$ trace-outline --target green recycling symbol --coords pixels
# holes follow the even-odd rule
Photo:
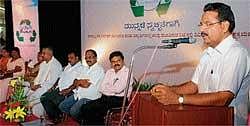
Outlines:
[[[139,17],[144,16],[144,11],[147,11],[156,10],[157,13],[159,17],[162,15],[166,14],[168,9],[170,5],[172,0],[150,0],[152,1],[148,0],[141,0],[139,1],[144,1],[141,3],[138,1],[140,0],[130,0],[130,6],[132,10],[133,14],[135,17]],[[143,2],[146,3],[153,2],[157,2],[155,7],[151,9],[147,9],[146,10],[145,5],[142,4]]]
[[[19,42],[24,42],[25,36],[24,38],[23,34],[31,34],[30,38],[29,36],[29,41],[32,42],[34,42],[36,38],[37,34],[35,30],[33,29],[32,29],[31,25],[31,21],[27,19],[23,19],[23,21],[22,19],[19,25],[20,27],[18,31],[16,31],[16,36]]]

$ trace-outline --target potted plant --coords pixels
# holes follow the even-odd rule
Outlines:
[[[24,78],[22,77],[17,77],[19,78],[15,78],[9,81],[9,87],[11,91],[11,95],[10,97],[4,106],[0,106],[4,108],[5,109],[1,110],[1,115],[4,119],[9,121],[12,122],[22,122],[24,121],[27,114],[27,103],[28,105],[27,97],[24,91],[24,85],[23,87]]]

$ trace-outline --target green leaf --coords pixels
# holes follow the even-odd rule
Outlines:
[[[133,83],[133,89],[134,91],[137,90],[137,89],[140,84],[139,91],[149,91],[151,88],[152,84],[149,82],[144,82],[140,83],[136,78],[133,78],[134,82]]]

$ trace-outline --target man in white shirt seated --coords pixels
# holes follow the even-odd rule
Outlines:
[[[31,89],[28,93],[28,99],[30,103],[31,106],[33,106],[32,108],[33,114],[39,117],[44,115],[44,109],[40,102],[40,98],[42,94],[49,90],[57,80],[60,75],[62,71],[62,67],[60,63],[53,55],[53,49],[50,47],[46,47],[42,49],[42,55],[44,59],[44,61],[40,64],[40,68],[38,74],[33,83],[30,84],[31,88]]]
[[[103,67],[98,64],[97,61],[97,54],[94,50],[90,49],[86,51],[85,52],[85,60],[88,66],[84,66],[84,70],[80,71],[82,72],[82,76],[80,76],[79,75],[78,80],[75,81],[74,85],[67,89],[72,90],[74,91],[74,95],[72,95],[67,98],[62,102],[60,103],[59,107],[61,111],[71,115],[74,119],[79,120],[80,107],[88,102],[88,101],[93,100],[94,100],[101,97],[101,93],[99,92],[98,91],[100,84],[103,79],[104,75],[105,75]]]
[[[58,107],[59,104],[68,96],[72,95],[74,93],[67,90],[67,88],[68,88],[73,84],[75,79],[81,75],[84,70],[83,66],[80,61],[80,57],[82,57],[75,51],[70,51],[68,54],[68,60],[69,64],[64,68],[64,70],[57,81],[53,86],[53,87],[46,92],[41,96],[40,100],[50,120],[51,119],[54,123],[58,123],[60,122],[62,117],[62,113]]]
[[[99,90],[102,94],[101,98],[89,102],[81,107],[81,117],[83,125],[103,125],[104,123],[104,117],[109,109],[117,107],[121,107],[122,105],[126,87],[129,70],[124,64],[124,58],[123,54],[119,51],[115,51],[110,54],[109,59],[111,63],[112,68],[107,71],[105,75],[104,79],[101,84]],[[128,98],[131,93],[132,89],[132,83],[129,84]]]

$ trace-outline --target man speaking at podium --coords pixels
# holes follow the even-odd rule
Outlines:
[[[204,51],[199,63],[195,71],[191,81],[179,85],[173,86],[167,86],[167,84],[158,84],[151,89],[151,94],[161,103],[165,105],[172,104],[184,104],[206,106],[233,106],[235,115],[234,118],[234,125],[247,125],[247,120],[248,108],[247,108],[249,85],[250,81],[250,60],[248,52],[241,44],[232,37],[232,33],[235,27],[235,22],[234,15],[230,7],[222,3],[209,3],[205,5],[199,26],[201,31],[201,35],[203,39],[205,44],[209,47]]]

